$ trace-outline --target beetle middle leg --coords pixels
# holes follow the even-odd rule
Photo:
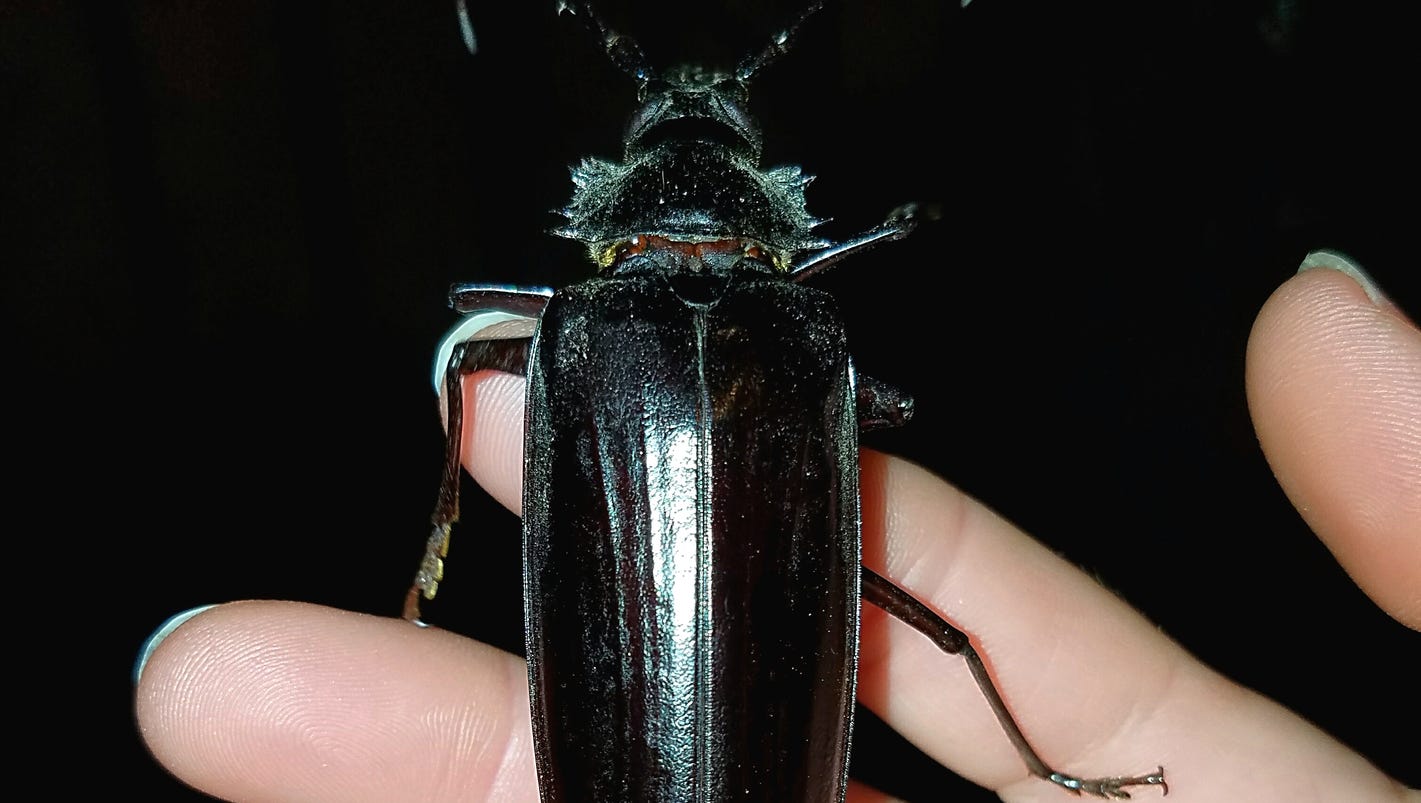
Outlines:
[[[1033,775],[1072,791],[1112,799],[1127,799],[1131,797],[1126,788],[1134,786],[1160,786],[1167,795],[1168,789],[1162,768],[1144,775],[1081,778],[1056,771],[1046,764],[1031,746],[1009,712],[1001,695],[993,683],[981,657],[970,644],[968,636],[921,602],[886,578],[865,567],[862,571],[862,594],[863,598],[926,636],[945,652],[962,656],[981,691],[1006,734]]]
[[[452,350],[445,373],[445,385],[441,395],[447,410],[445,456],[437,498],[431,517],[432,528],[426,544],[426,550],[405,601],[402,615],[406,620],[420,624],[420,599],[433,599],[443,576],[443,559],[447,556],[452,527],[459,515],[459,486],[462,457],[463,402],[462,381],[464,376],[489,367],[521,374],[521,365],[526,363],[528,340],[468,341],[457,344]]]
[[[469,316],[443,340],[436,359],[435,383],[446,415],[446,439],[445,458],[425,552],[404,603],[402,618],[420,624],[420,599],[433,599],[443,577],[444,559],[447,555],[452,526],[458,518],[463,418],[463,377],[481,370],[492,369],[522,375],[525,371],[532,327],[552,291],[542,288],[519,288],[500,285],[456,284],[449,295],[452,308]]]

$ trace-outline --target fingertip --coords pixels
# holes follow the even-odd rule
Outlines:
[[[145,640],[140,648],[132,673],[132,679],[135,687],[141,682],[143,671],[154,653],[163,642],[182,625],[196,616],[217,606],[213,604],[199,606],[174,614],[159,625],[157,629]]]
[[[483,371],[466,378],[464,382],[465,415],[462,448],[463,464],[473,478],[496,500],[515,513],[521,513],[525,380],[521,377],[497,371]]]
[[[1413,628],[1421,627],[1421,332],[1391,304],[1354,262],[1330,252],[1311,253],[1299,274],[1285,282],[1264,304],[1250,336],[1245,369],[1248,400],[1260,444],[1282,488],[1307,522],[1363,590],[1394,617]]]
[[[1352,279],[1375,305],[1381,306],[1390,304],[1389,300],[1368,272],[1355,260],[1342,252],[1331,249],[1320,249],[1307,253],[1298,270],[1300,274],[1310,270],[1324,269],[1338,272]]]
[[[524,663],[516,657],[436,628],[416,628],[407,622],[300,603],[254,601],[222,605],[174,631],[149,663],[138,690],[136,712],[140,730],[153,756],[182,781],[224,800],[298,798],[311,801],[420,800],[463,799],[482,790],[505,789],[504,799],[530,799],[534,783]]]

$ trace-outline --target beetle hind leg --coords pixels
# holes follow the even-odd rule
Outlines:
[[[864,599],[925,635],[945,652],[962,656],[982,693],[1009,739],[1033,775],[1077,794],[1083,793],[1106,799],[1131,799],[1128,787],[1159,786],[1168,795],[1168,788],[1162,767],[1151,773],[1133,776],[1114,776],[1095,778],[1082,778],[1055,771],[1038,756],[1009,712],[1003,699],[993,683],[982,659],[971,645],[966,633],[952,625],[934,611],[889,580],[865,567],[862,571],[862,592]]]

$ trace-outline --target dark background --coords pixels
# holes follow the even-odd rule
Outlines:
[[[130,663],[145,635],[169,614],[198,604],[254,597],[299,599],[395,615],[421,550],[442,448],[428,377],[433,345],[454,319],[443,299],[452,280],[564,285],[588,273],[577,245],[545,235],[571,190],[566,168],[585,154],[616,158],[633,91],[580,26],[544,2],[472,4],[480,51],[471,57],[460,42],[452,2],[249,3],[1,2],[4,318],[11,335],[16,489],[10,539],[14,572],[38,583],[18,605],[29,670],[49,692],[33,696],[36,757],[61,760],[60,789],[119,788],[142,800],[198,800],[148,758],[131,723]],[[861,370],[912,392],[920,414],[907,430],[870,435],[869,444],[926,464],[1100,578],[1208,664],[1293,708],[1411,785],[1421,785],[1415,746],[1384,732],[1415,733],[1418,637],[1374,609],[1330,559],[1275,485],[1249,425],[1241,375],[1252,316],[1312,247],[1346,250],[1414,317],[1421,295],[1403,239],[1416,232],[1413,44],[1381,4],[1321,0],[1086,4],[979,0],[964,12],[946,1],[832,2],[752,88],[770,163],[799,163],[818,177],[808,195],[829,236],[853,235],[909,199],[941,203],[945,219],[822,278],[843,300]],[[435,615],[445,627],[521,650],[517,520],[471,490],[451,572]],[[602,2],[610,23],[640,40],[654,66],[690,59],[730,65],[798,13],[797,2],[692,3],[693,24],[647,3]],[[989,799],[868,723],[857,731],[854,773],[914,801]],[[120,778],[88,772],[76,749],[114,757]]]

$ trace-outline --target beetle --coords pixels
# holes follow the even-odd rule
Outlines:
[[[841,801],[845,795],[857,667],[861,598],[919,630],[947,653],[960,655],[1032,774],[1071,791],[1125,799],[1131,786],[1165,786],[1164,770],[1133,776],[1082,778],[1051,769],[1027,743],[965,634],[897,585],[861,565],[858,453],[859,431],[907,423],[914,408],[906,393],[855,372],[835,300],[803,281],[853,255],[911,234],[922,214],[909,204],[858,236],[835,242],[818,237],[803,193],[809,179],[798,166],[761,167],[761,136],[746,108],[748,83],[781,54],[823,2],[813,2],[784,31],[727,73],[691,65],[655,71],[635,41],[609,28],[586,2],[560,2],[600,39],[608,58],[637,83],[638,104],[625,131],[621,161],[587,158],[572,171],[575,190],[556,234],[584,245],[597,275],[564,289],[465,283],[452,288],[449,303],[463,317],[441,343],[435,362],[435,383],[446,425],[445,461],[425,554],[405,602],[404,618],[420,623],[420,603],[437,593],[458,508],[463,377],[490,368],[526,376],[523,524],[526,647],[540,792],[544,801]]]

